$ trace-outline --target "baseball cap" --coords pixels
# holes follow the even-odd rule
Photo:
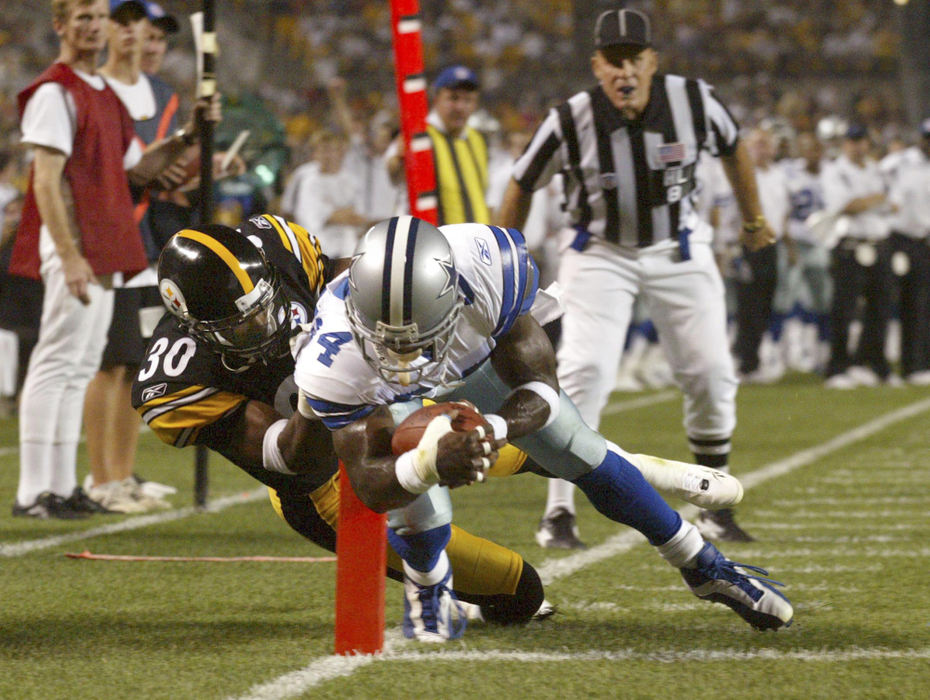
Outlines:
[[[924,138],[930,138],[930,116],[921,122],[919,126],[919,131],[920,135]]]
[[[145,17],[151,18],[151,16],[148,3],[144,0],[110,0],[110,15],[112,16],[117,12],[124,8],[135,7],[140,14]]]
[[[440,72],[433,85],[434,89],[447,88],[451,89],[462,88],[476,90],[479,88],[479,81],[476,73],[468,67],[461,65],[454,65],[446,68]]]
[[[845,133],[845,138],[849,140],[859,140],[867,138],[868,134],[867,128],[863,125],[854,123],[849,125]]]
[[[651,45],[651,32],[650,21],[646,15],[636,10],[628,9],[610,10],[603,12],[598,16],[595,27],[595,48],[600,49],[615,46],[628,45],[632,46],[647,47]]]
[[[177,19],[172,15],[167,13],[160,5],[155,2],[148,2],[149,17],[152,23],[166,33],[177,33],[180,29],[180,25]]]

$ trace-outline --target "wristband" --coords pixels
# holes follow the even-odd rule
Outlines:
[[[548,427],[557,419],[560,412],[560,397],[559,392],[543,382],[536,381],[532,381],[517,387],[511,392],[511,396],[518,391],[522,390],[531,391],[544,400],[549,406],[549,415],[542,428]]]
[[[765,227],[767,223],[765,218],[762,214],[758,214],[752,221],[744,221],[742,224],[742,230],[745,232],[750,234],[755,233]]]
[[[280,419],[268,427],[263,437],[262,450],[263,466],[266,470],[291,475],[296,473],[289,469],[284,457],[278,445],[278,439],[288,422],[288,419]]]
[[[439,415],[432,419],[425,429],[417,447],[401,455],[395,462],[395,475],[401,486],[410,493],[419,494],[423,493],[440,480],[436,465],[438,442],[444,434],[452,431],[451,420],[448,415]]]
[[[493,437],[496,439],[506,439],[508,431],[508,426],[506,421],[502,416],[495,414],[485,414],[483,417],[491,426],[493,430]]]

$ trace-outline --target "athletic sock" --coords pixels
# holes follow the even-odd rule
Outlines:
[[[628,461],[612,451],[608,451],[602,463],[592,471],[577,478],[573,481],[585,494],[598,511],[610,519],[632,527],[641,533],[655,546],[669,542],[681,529],[682,519],[645,480],[640,471]]]
[[[561,479],[548,479],[548,491],[546,507],[544,515],[549,516],[559,509],[563,509],[575,515],[574,494],[574,486],[571,482]]]

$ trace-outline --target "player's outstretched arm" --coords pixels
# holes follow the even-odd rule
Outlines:
[[[395,422],[387,407],[380,407],[366,417],[334,432],[333,441],[337,453],[345,467],[353,488],[361,501],[373,511],[382,512],[407,505],[434,484],[447,485],[452,488],[473,483],[478,480],[483,457],[492,463],[497,457],[497,449],[503,441],[493,441],[488,449],[484,448],[475,431],[459,432],[451,429],[427,432],[421,440],[420,448],[404,455],[395,456],[390,447]],[[412,467],[411,462],[417,462],[417,467]]]
[[[225,419],[205,428],[201,433],[197,441],[222,455],[239,466],[248,469],[264,468],[284,473],[299,474],[319,473],[322,480],[332,475],[335,458],[330,432],[318,421],[311,421],[296,413],[291,419],[284,419],[274,407],[256,400],[249,400],[243,408]],[[280,459],[269,459],[269,453],[276,447]]]
[[[558,410],[559,387],[556,375],[556,357],[550,341],[536,320],[528,313],[518,318],[506,335],[501,338],[491,355],[493,366],[498,375],[514,390],[496,413],[507,422],[507,438],[516,438],[535,432],[553,420]]]

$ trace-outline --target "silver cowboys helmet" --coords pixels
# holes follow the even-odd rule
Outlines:
[[[353,334],[367,362],[387,380],[408,384],[426,380],[441,381],[444,373],[446,357],[463,304],[450,245],[438,228],[427,222],[411,216],[400,216],[380,222],[368,231],[356,247],[349,273],[349,293],[346,299],[347,314]]]

